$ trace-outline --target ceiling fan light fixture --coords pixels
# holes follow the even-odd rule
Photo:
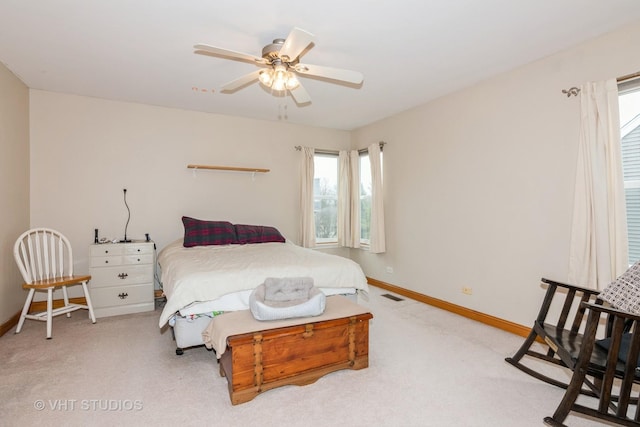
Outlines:
[[[277,65],[272,69],[264,70],[260,72],[258,78],[261,84],[275,91],[283,91],[287,89],[291,90],[297,88],[300,84],[295,74],[287,70],[285,66],[281,65]]]
[[[272,70],[264,70],[259,73],[259,82],[268,87],[271,87],[273,83],[273,77]]]
[[[277,91],[281,91],[285,90],[285,81],[283,80],[275,79],[271,88],[272,90]]]
[[[291,72],[287,72],[286,84],[285,85],[288,90],[292,90],[296,88],[300,85],[299,81],[295,75],[295,74]]]
[[[288,74],[286,67],[282,65],[275,65],[273,72],[273,82],[271,88],[276,91],[281,91],[285,89],[287,84]]]

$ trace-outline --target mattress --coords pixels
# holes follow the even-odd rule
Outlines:
[[[167,301],[159,320],[159,327],[163,326],[179,311],[183,316],[214,311],[233,311],[247,308],[251,291],[264,282],[267,277],[312,277],[315,285],[327,295],[368,292],[367,280],[359,265],[350,259],[301,247],[289,242],[283,243],[261,243],[257,244],[200,246],[185,248],[180,238],[160,251],[158,258],[161,274],[161,281]],[[224,303],[229,306],[216,305]],[[236,308],[230,309],[234,304]]]

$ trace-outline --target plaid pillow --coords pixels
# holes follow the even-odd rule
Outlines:
[[[599,294],[599,298],[609,303],[614,307],[621,310],[635,314],[640,314],[640,261],[634,264],[614,281],[610,284]]]
[[[187,247],[213,245],[223,245],[237,243],[236,238],[236,234],[234,226],[230,222],[222,221],[205,221],[183,216],[182,220],[185,230],[183,246]]]
[[[237,238],[237,243],[242,244],[250,243],[285,242],[285,238],[281,234],[276,228],[267,226],[260,226],[236,224],[235,227]]]

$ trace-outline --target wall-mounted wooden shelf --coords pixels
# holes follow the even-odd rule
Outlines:
[[[270,171],[269,169],[257,168],[233,167],[223,166],[203,165],[199,165],[189,164],[186,168],[195,169],[221,170],[231,171],[250,172],[257,173],[255,172],[262,173],[266,173]]]

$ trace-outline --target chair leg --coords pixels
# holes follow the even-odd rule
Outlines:
[[[46,316],[47,339],[51,339],[52,333],[52,321],[53,299],[53,288],[48,288],[47,293],[47,318]]]
[[[64,304],[65,307],[69,306],[69,300],[68,296],[67,287],[66,286],[62,286],[62,289]],[[71,316],[71,312],[69,312],[65,314],[69,319]]]
[[[560,365],[561,364],[552,361],[553,350],[550,349],[545,357],[541,354],[531,350],[531,347],[540,335],[536,330],[537,326],[535,323],[534,326],[522,345],[513,357],[509,357],[505,358],[505,361],[522,371],[533,377],[552,385],[566,389],[568,384],[545,375],[531,368],[524,363],[521,362],[525,355],[528,355]],[[592,395],[592,393],[586,392],[587,395]]]
[[[23,325],[26,318],[26,314],[28,313],[35,291],[35,289],[30,289],[22,311],[21,314],[15,333],[20,333],[21,330]]]
[[[563,423],[571,411],[573,405],[582,391],[582,386],[586,376],[586,373],[584,369],[580,368],[575,370],[570,383],[566,390],[565,394],[552,417],[545,417],[544,421],[547,425],[556,426],[563,426]]]
[[[95,315],[94,313],[90,296],[87,285],[87,281],[83,282],[82,281],[82,286],[89,313],[89,316],[93,324],[94,323],[95,325],[96,321]]]
[[[509,357],[504,360],[517,367],[520,361],[526,354],[529,349],[536,339],[538,335],[534,328],[531,329],[530,333],[525,340],[518,351],[514,355],[513,357]]]

